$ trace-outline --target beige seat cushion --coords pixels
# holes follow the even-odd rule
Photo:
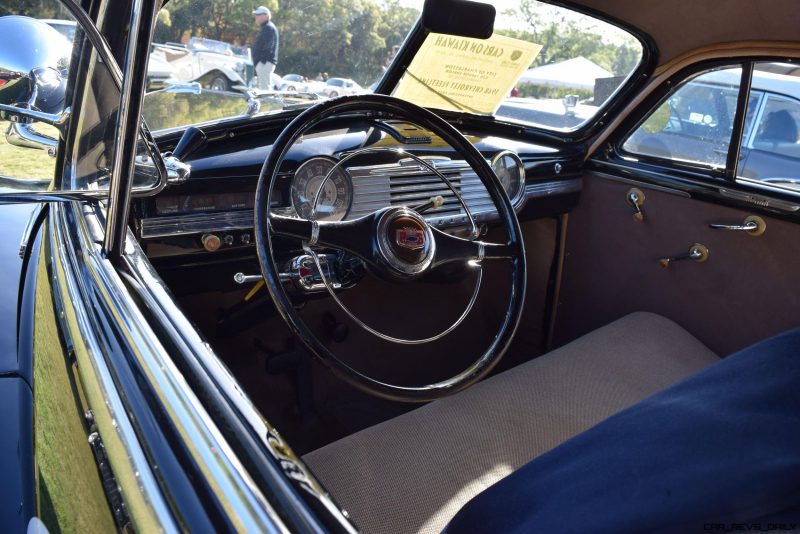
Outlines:
[[[480,383],[466,391],[428,405],[345,438],[306,455],[304,459],[339,504],[345,508],[359,529],[368,533],[439,532],[460,507],[479,492],[546,451],[630,405],[719,360],[717,356],[677,324],[653,313],[634,313],[543,356]]]

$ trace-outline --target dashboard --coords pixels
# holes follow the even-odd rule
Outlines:
[[[351,220],[390,206],[418,207],[437,199],[437,205],[424,211],[426,220],[440,229],[456,232],[468,226],[468,211],[481,225],[489,225],[498,217],[487,191],[475,173],[444,141],[410,123],[353,118],[330,123],[302,137],[289,151],[280,168],[271,197],[273,213],[316,220]],[[209,136],[209,144],[187,162],[192,170],[187,182],[171,185],[154,197],[138,199],[132,212],[135,232],[150,259],[226,254],[225,251],[246,251],[254,245],[253,209],[259,173],[271,147],[268,135],[239,135],[233,132],[217,132]],[[582,154],[493,136],[467,134],[468,139],[478,148],[495,171],[521,219],[563,212],[576,202],[581,186],[580,172]]]

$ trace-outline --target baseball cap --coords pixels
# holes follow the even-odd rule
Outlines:
[[[254,15],[271,15],[271,13],[269,9],[265,6],[259,6],[259,7],[255,9],[252,13]]]

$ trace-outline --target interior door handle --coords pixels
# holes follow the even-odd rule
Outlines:
[[[743,231],[753,236],[758,236],[763,234],[766,229],[766,222],[759,216],[752,215],[745,218],[742,224],[734,225],[711,223],[708,228],[736,231]]]

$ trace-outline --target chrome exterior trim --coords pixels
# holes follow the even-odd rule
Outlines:
[[[115,440],[122,444],[129,464],[121,466],[110,458],[112,468],[118,477],[123,474],[127,477],[135,477],[138,483],[138,490],[152,517],[145,519],[151,526],[155,526],[164,531],[177,531],[178,527],[157,482],[156,477],[141,446],[104,356],[104,349],[98,343],[94,334],[88,306],[83,297],[86,281],[81,278],[77,252],[68,235],[65,211],[77,212],[80,208],[73,204],[65,206],[55,204],[50,207],[51,240],[49,254],[53,263],[52,278],[57,311],[61,324],[61,331],[68,347],[73,347],[78,343],[85,345],[89,358],[87,362],[82,360],[82,351],[76,351],[79,373],[84,384],[95,383],[99,386],[104,402],[90,406],[96,414],[100,410],[107,411],[109,418],[114,422]],[[142,518],[136,513],[140,511],[130,507],[130,498],[123,489],[123,496],[128,504],[131,517],[137,527],[142,528]],[[66,322],[68,314],[67,306],[74,316],[78,331],[74,332]],[[109,433],[112,429],[100,424],[99,429],[106,441],[111,442]],[[93,244],[89,243],[89,247],[96,250]],[[82,233],[84,244],[86,236]]]
[[[173,362],[133,300],[128,289],[98,245],[94,243],[80,204],[74,203],[62,208],[56,208],[57,223],[65,234],[70,223],[65,213],[70,209],[77,224],[77,243],[62,239],[57,248],[61,254],[70,254],[74,272],[80,270],[85,278],[82,283],[99,289],[110,316],[118,318],[117,326],[133,350],[133,358],[149,381],[154,394],[169,415],[171,423],[191,446],[189,449],[193,459],[211,483],[210,487],[228,512],[235,529],[247,531],[282,532],[287,530],[265,497],[261,493]],[[158,488],[148,482],[144,488],[150,498],[159,522],[171,531],[179,528],[171,522],[162,523],[167,520],[167,505]],[[83,326],[82,338],[92,343],[94,335],[88,317]],[[104,363],[102,348],[95,346],[90,353],[95,356],[93,365]],[[135,240],[128,231],[125,254],[136,250]],[[136,434],[131,431],[126,437],[131,446],[138,450]],[[108,396],[118,396],[113,383],[107,382]],[[140,475],[149,473],[149,465],[138,465]],[[79,294],[70,294],[71,302],[83,302]],[[128,417],[121,403],[116,417]]]
[[[4,120],[8,120],[13,124],[21,124],[18,117],[36,120],[52,126],[63,126],[71,115],[71,108],[67,107],[59,113],[47,113],[28,108],[4,104],[0,104],[0,116]],[[35,100],[35,93],[28,105],[31,106]],[[50,139],[49,136],[44,136]]]
[[[124,259],[130,271],[137,278],[141,289],[138,294],[164,327],[171,338],[180,348],[193,356],[226,398],[229,403],[242,418],[276,461],[287,478],[296,482],[307,495],[317,500],[342,527],[345,532],[355,534],[357,531],[341,508],[336,505],[330,496],[275,429],[259,412],[228,369],[201,336],[194,326],[176,305],[169,291],[149,262],[132,233],[129,231]],[[298,503],[298,507],[305,506]]]
[[[34,226],[43,209],[43,204],[37,204],[32,210],[30,214],[23,230],[18,252],[20,259],[24,258]]]
[[[75,0],[61,0],[62,4],[82,27],[84,34],[102,60],[117,88],[122,90],[122,72],[108,43],[95,26],[94,22]],[[148,196],[156,194],[164,189],[167,184],[167,172],[160,158],[153,158],[159,171],[160,182],[150,189],[134,189],[134,196]],[[140,138],[144,141],[151,156],[160,154],[153,138],[143,121],[140,121]],[[110,195],[108,190],[100,191],[86,191],[84,198],[106,198]],[[81,193],[78,191],[64,191],[75,196]],[[77,175],[74,167],[73,174]],[[74,166],[74,161],[69,164]]]
[[[17,122],[12,122],[5,134],[6,140],[10,145],[26,148],[41,149],[45,150],[49,156],[54,157],[56,156],[58,145],[58,140],[48,135],[37,132],[33,129],[31,124],[25,124]]]
[[[104,252],[116,261],[120,256],[124,245],[125,233],[130,205],[131,191],[136,153],[136,139],[139,129],[133,125],[134,120],[137,127],[141,122],[140,115],[144,92],[141,87],[136,88],[133,81],[137,68],[137,50],[141,46],[138,42],[143,12],[145,11],[144,0],[133,0],[131,7],[130,18],[129,37],[124,57],[124,68],[118,113],[111,166],[111,176],[104,243]],[[148,20],[144,23],[151,24],[152,20]]]

